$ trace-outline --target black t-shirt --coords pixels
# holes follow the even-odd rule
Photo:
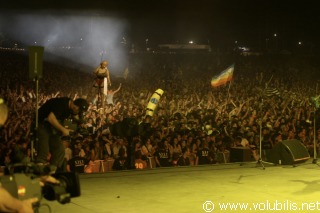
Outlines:
[[[197,154],[198,160],[198,164],[201,165],[205,164],[209,164],[211,163],[210,156],[210,150],[208,148],[204,148],[200,150],[199,150]]]
[[[57,119],[57,120],[62,121],[68,118],[71,114],[71,110],[69,107],[69,101],[72,99],[65,97],[61,97],[63,98],[53,98],[49,100],[39,108],[38,112],[39,118],[39,122],[43,122],[48,116],[50,113],[51,112],[54,114]]]
[[[89,162],[86,158],[78,156],[76,156],[74,157],[68,161],[68,165],[70,166],[70,171],[81,173],[84,173],[84,169],[85,165],[87,165]]]
[[[158,158],[159,162],[162,168],[163,167],[167,167],[171,166],[169,161],[170,155],[170,154],[169,150],[161,149],[157,151],[156,150],[155,157]]]

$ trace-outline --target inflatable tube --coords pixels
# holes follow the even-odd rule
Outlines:
[[[164,92],[162,89],[157,89],[151,97],[148,103],[146,111],[146,116],[149,115],[149,116],[153,116],[154,112],[154,111],[156,108],[158,104],[160,99]]]

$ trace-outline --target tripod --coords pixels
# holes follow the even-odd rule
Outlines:
[[[259,126],[259,159],[257,161],[257,166],[258,164],[262,166],[263,170],[265,170],[264,162],[261,157],[262,155],[262,121],[260,117]]]

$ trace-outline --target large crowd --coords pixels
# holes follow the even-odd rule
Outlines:
[[[39,81],[39,106],[54,97],[69,97],[73,99],[80,97],[87,99],[90,105],[83,122],[71,137],[64,137],[63,142],[66,148],[66,157],[70,170],[74,169],[74,159],[84,159],[85,171],[92,172],[92,166],[98,162],[112,161],[111,170],[130,169],[133,161],[137,168],[179,166],[225,163],[230,162],[230,150],[235,147],[246,148],[250,150],[252,160],[258,160],[260,156],[260,139],[263,149],[270,149],[282,140],[299,139],[307,148],[310,155],[314,156],[314,137],[316,141],[316,151],[320,155],[320,142],[319,113],[315,113],[315,104],[311,97],[319,96],[318,80],[319,62],[311,56],[277,55],[248,56],[232,55],[219,55],[206,53],[192,54],[153,54],[130,54],[126,76],[120,77],[110,70],[112,85],[109,89],[108,103],[100,104],[97,98],[97,92],[93,85],[94,78],[93,71],[96,66],[81,68],[75,66],[44,61],[43,76]],[[0,96],[6,100],[10,110],[9,119],[0,132],[0,165],[4,166],[12,163],[12,153],[15,147],[19,147],[27,157],[31,157],[31,145],[36,104],[35,82],[28,77],[28,59],[27,55],[9,51],[0,51]],[[235,66],[233,81],[217,88],[211,88],[210,79],[234,62]],[[146,116],[146,108],[152,94],[160,87],[164,92],[152,116]],[[64,125],[73,125],[71,120]],[[266,91],[278,91],[270,94]],[[315,130],[314,120],[317,124]]]

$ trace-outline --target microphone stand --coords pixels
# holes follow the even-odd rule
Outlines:
[[[261,165],[263,170],[265,170],[265,165],[264,165],[265,163],[269,164],[273,164],[272,163],[262,160],[262,132],[262,119],[263,115],[262,113],[263,109],[262,111],[263,103],[263,99],[262,99],[260,107],[260,111],[259,128],[259,159],[257,161],[256,166]]]
[[[257,162],[257,165],[261,165],[263,170],[265,170],[264,162],[261,157],[262,155],[262,120],[260,117],[259,124],[259,158]]]

